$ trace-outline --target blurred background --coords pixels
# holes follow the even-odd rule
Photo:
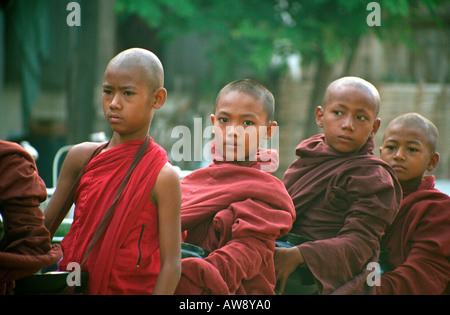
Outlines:
[[[209,125],[216,95],[223,85],[236,79],[252,78],[264,84],[274,93],[276,100],[276,119],[279,125],[280,166],[275,175],[280,178],[295,157],[294,150],[299,142],[320,130],[315,126],[314,109],[320,105],[325,88],[332,80],[345,75],[359,76],[373,83],[381,93],[382,105],[380,115],[382,124],[376,139],[376,156],[385,127],[392,118],[407,112],[417,112],[434,122],[440,131],[439,145],[440,163],[434,173],[442,185],[450,181],[450,63],[449,46],[450,0],[382,0],[373,2],[361,0],[83,0],[74,1],[54,0],[0,0],[0,140],[27,141],[40,153],[37,162],[39,172],[49,188],[52,184],[52,163],[58,149],[66,145],[92,140],[95,133],[99,141],[112,135],[103,115],[101,101],[103,74],[108,61],[120,51],[133,47],[147,48],[157,54],[164,64],[168,99],[166,105],[155,113],[150,135],[167,150],[170,159],[171,146],[180,139],[171,137],[172,128],[181,125],[193,129],[194,118],[202,118],[203,129]],[[198,161],[182,161],[173,164],[190,171],[203,165]],[[191,139],[206,143],[207,139]]]

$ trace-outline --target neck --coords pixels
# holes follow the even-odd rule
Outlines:
[[[138,134],[130,134],[122,135],[116,132],[113,133],[110,143],[110,147],[113,147],[127,142],[134,141],[144,140],[149,134],[148,129],[146,132],[141,132]]]
[[[423,175],[422,177],[416,178],[411,179],[406,181],[399,181],[403,191],[409,191],[419,186],[422,181]]]
[[[144,135],[136,136],[132,137],[122,136],[115,132],[114,132],[112,137],[109,143],[105,149],[106,150],[107,150],[114,147],[128,142],[135,141],[144,140],[148,135],[149,137],[148,133]]]

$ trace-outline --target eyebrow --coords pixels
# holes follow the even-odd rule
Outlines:
[[[355,112],[365,113],[367,114],[368,113],[365,109],[359,108],[355,110],[357,111]],[[338,106],[344,108],[344,109],[348,109],[348,106],[344,104],[339,103]]]
[[[256,120],[257,117],[258,116],[252,113],[246,113],[248,114],[244,114],[240,116],[245,117],[255,118]]]
[[[258,119],[257,115],[256,115],[253,113],[247,113],[245,114],[241,114],[240,117],[246,117],[251,118]],[[225,111],[221,110],[217,112],[217,115],[231,116],[231,114]]]
[[[422,145],[423,144],[419,141],[414,140],[410,140],[405,143],[410,144]],[[398,143],[398,141],[393,139],[387,139],[386,142],[387,143],[391,142],[394,143]]]
[[[217,112],[218,116],[219,114],[222,115],[230,116],[230,114],[228,112],[221,110]]]
[[[126,85],[128,86],[123,86],[119,87],[119,90],[126,90],[133,89],[137,89],[137,87],[133,85]],[[113,87],[111,85],[105,84],[104,83],[103,88],[113,89]]]

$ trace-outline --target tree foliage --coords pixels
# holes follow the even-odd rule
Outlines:
[[[382,0],[377,2],[381,5],[382,26],[373,28],[367,25],[366,19],[368,14],[367,5],[370,1],[364,0],[222,0],[117,0],[116,10],[120,18],[135,15],[145,20],[149,27],[158,29],[159,38],[165,43],[179,36],[191,33],[199,34],[209,42],[209,58],[212,66],[209,77],[204,79],[217,87],[243,74],[256,77],[262,81],[267,80],[273,72],[273,56],[279,56],[278,60],[284,60],[289,54],[300,53],[306,63],[322,58],[325,63],[329,65],[344,58],[348,58],[361,36],[373,30],[381,39],[402,40],[410,40],[413,29],[410,25],[413,21],[423,17],[424,7],[431,20],[440,23],[436,11],[446,0]],[[277,65],[279,70],[284,68],[282,63]]]

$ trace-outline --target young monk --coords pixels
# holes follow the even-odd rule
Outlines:
[[[44,227],[44,217],[39,206],[47,197],[45,183],[38,174],[35,162],[31,155],[18,144],[6,141],[0,141],[0,214],[3,219],[4,228],[2,237],[0,237],[0,294],[13,294],[14,281],[37,272],[43,267],[57,263],[62,256],[61,248],[57,245],[51,245],[50,232]]]
[[[182,230],[187,232],[185,242],[199,246],[211,252],[205,259],[187,258],[182,260],[182,276],[176,291],[177,294],[274,294],[275,278],[273,255],[275,240],[289,231],[295,216],[293,204],[281,181],[269,173],[263,171],[264,167],[277,162],[277,155],[275,151],[266,152],[258,149],[262,140],[271,137],[274,128],[277,124],[273,121],[274,101],[273,95],[263,86],[251,80],[238,80],[226,85],[217,96],[215,114],[211,115],[211,121],[214,128],[215,140],[212,144],[213,161],[208,167],[194,171],[182,180],[182,203],[181,212]],[[260,159],[265,155],[271,159]]]
[[[89,294],[172,294],[180,277],[180,213],[181,192],[178,174],[168,162],[166,152],[148,136],[151,122],[155,111],[164,105],[167,93],[163,85],[164,76],[162,64],[154,54],[144,49],[133,48],[122,52],[110,61],[104,75],[102,100],[105,117],[113,131],[112,139],[100,148],[101,152],[88,163],[75,194],[75,206],[74,221],[70,230],[61,243],[64,254],[59,270],[65,270],[70,262],[82,263],[98,227],[110,206],[137,151],[147,144],[148,148],[133,173],[116,206],[107,226],[92,248],[83,268],[89,272]],[[72,147],[63,164],[57,188],[45,211],[46,223],[52,227],[52,221],[85,162],[99,146],[94,143],[83,143]],[[51,233],[56,228],[50,227]]]
[[[391,271],[384,273],[381,278],[381,286],[377,287],[377,294],[437,294],[450,293],[449,287],[450,275],[450,200],[449,196],[434,188],[434,175],[425,175],[425,171],[434,171],[440,158],[437,149],[438,130],[432,122],[416,113],[408,113],[395,118],[387,127],[380,152],[381,158],[393,167],[403,190],[403,199],[397,216],[383,238],[382,247],[388,254],[387,262],[394,267]]]
[[[275,263],[280,286],[280,293],[284,291],[286,279],[297,267],[308,268],[315,280],[319,294],[374,294],[375,288],[366,286],[367,275],[373,270],[366,270],[366,265],[370,262],[376,262],[379,254],[379,243],[386,228],[393,221],[401,199],[401,189],[390,166],[372,155],[374,144],[373,138],[380,126],[380,121],[377,117],[380,104],[379,94],[374,86],[361,78],[353,77],[344,77],[331,83],[326,90],[322,106],[316,109],[316,121],[318,126],[324,130],[324,134],[315,135],[299,144],[295,150],[299,158],[290,165],[284,176],[283,181],[295,205],[297,217],[291,232],[314,240],[289,248],[277,248],[275,252]]]

